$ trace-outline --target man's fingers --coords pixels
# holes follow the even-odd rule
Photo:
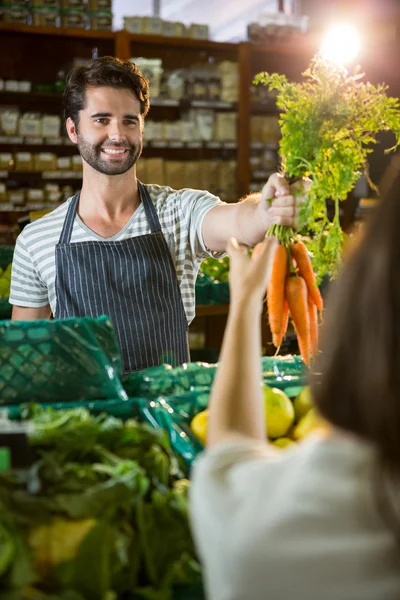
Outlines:
[[[271,223],[273,224],[286,226],[293,227],[294,225],[295,220],[293,215],[289,216],[273,215],[271,219]]]
[[[295,204],[295,200],[293,195],[290,195],[286,194],[282,196],[277,196],[273,201],[272,208],[277,207],[291,206]]]
[[[272,199],[281,195],[287,195],[289,192],[289,185],[283,176],[277,173],[274,173],[263,187],[261,197],[263,201],[268,199]]]
[[[288,206],[276,207],[272,207],[268,213],[272,216],[295,217],[295,207],[294,205],[290,205]]]

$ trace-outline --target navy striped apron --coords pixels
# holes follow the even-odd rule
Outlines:
[[[69,206],[60,238],[55,250],[56,266],[56,304],[55,319],[74,317],[109,315],[112,319],[120,345],[125,373],[165,363],[176,365],[190,361],[187,335],[188,325],[174,265],[170,251],[163,234],[156,210],[145,185],[138,182],[139,192],[151,233],[120,241],[94,241],[70,243],[80,193],[75,195]]]

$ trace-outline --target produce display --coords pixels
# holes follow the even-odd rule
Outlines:
[[[196,282],[196,304],[200,305],[205,304],[223,304],[228,303],[230,298],[229,293],[229,257],[226,257],[218,259],[212,258],[205,259],[201,264],[198,276]]]
[[[292,446],[313,431],[320,430],[326,427],[321,418],[317,416],[309,386],[305,386],[295,398],[291,399],[280,389],[263,385],[267,434],[270,441],[279,448],[284,448]],[[202,444],[206,446],[208,417],[208,408],[194,415],[190,425],[191,430]]]
[[[0,472],[0,598],[15,600],[34,598],[45,600],[105,600],[128,599],[167,600],[173,597],[173,588],[185,584],[200,584],[201,578],[188,526],[187,503],[188,482],[182,476],[177,462],[171,452],[165,433],[153,430],[133,420],[123,421],[103,415],[94,418],[83,408],[60,411],[45,409],[32,405],[25,416],[30,417],[29,443],[36,456],[30,468]]]
[[[8,298],[10,294],[10,287],[11,273],[12,263],[9,263],[3,270],[0,266],[0,298]]]

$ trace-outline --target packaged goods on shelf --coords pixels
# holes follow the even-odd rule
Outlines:
[[[32,8],[39,8],[37,7],[46,8],[54,8],[54,7],[58,8],[59,4],[59,0],[30,0],[30,4]]]
[[[19,111],[16,109],[12,108],[8,109],[6,108],[2,110],[0,108],[0,134],[8,136],[12,136],[16,135],[18,129]]]
[[[41,136],[49,138],[56,138],[60,135],[61,127],[61,117],[54,115],[43,115],[41,121]]]
[[[31,14],[27,6],[23,3],[16,5],[3,5],[0,12],[0,18],[3,22],[7,23],[24,24],[29,24],[31,20]]]
[[[192,24],[187,28],[183,22],[175,22],[165,21],[158,17],[140,16],[124,16],[124,29],[133,34],[144,34],[168,37],[187,38],[207,40],[209,36],[209,32],[208,25],[204,24]]]
[[[215,119],[215,139],[219,141],[237,141],[237,113],[233,112],[227,112],[225,113],[217,113]]]
[[[57,168],[57,158],[56,154],[47,152],[45,153],[37,153],[33,155],[34,165],[34,170],[38,172],[49,171],[55,171]]]
[[[61,23],[61,27],[66,28],[78,28],[85,29],[87,24],[87,17],[85,11],[81,9],[75,8],[69,8],[67,9],[63,9],[60,11]]]
[[[146,77],[149,81],[151,96],[154,97],[158,97],[160,94],[161,78],[163,71],[161,58],[149,58],[138,57],[134,58],[130,58],[130,61],[135,63],[141,71],[144,77]]]
[[[98,10],[96,11],[91,11],[87,13],[89,20],[91,30],[95,30],[110,31],[112,30],[113,16],[112,12],[108,10]]]
[[[92,11],[111,11],[112,9],[112,0],[87,0],[87,5],[89,10]]]
[[[84,9],[85,7],[85,0],[59,0],[60,4],[60,8],[64,10],[67,9]]]
[[[29,152],[17,152],[14,156],[14,165],[15,171],[24,172],[30,172],[34,170],[34,165],[33,154]]]
[[[69,157],[58,157],[56,163],[56,169],[64,171],[65,170],[71,170],[72,168],[72,162],[71,157],[67,156]]]
[[[139,161],[136,164],[136,175],[139,180],[143,183],[148,183],[147,168],[147,160],[149,160],[142,157],[141,157]]]
[[[208,40],[209,36],[209,29],[207,24],[198,24],[194,23],[189,26],[188,31],[188,37],[195,39]]]
[[[179,190],[185,187],[185,163],[181,161],[168,161],[168,160],[164,162],[165,176],[166,185],[170,186],[171,188]]]
[[[72,156],[72,169],[75,171],[81,171],[82,169],[82,159],[80,155],[76,155]]]
[[[220,77],[221,93],[221,100],[225,102],[237,102],[239,97],[239,68],[238,63],[231,61],[223,61],[217,64],[216,68]]]
[[[16,206],[20,206],[25,204],[25,191],[23,190],[9,190],[8,193],[8,202]]]
[[[261,13],[258,17],[257,21],[249,23],[248,28],[248,40],[255,42],[270,42],[274,43],[281,42],[291,42],[307,31],[308,21],[308,15],[299,16],[292,14],[287,14],[283,12],[275,13]]]
[[[272,116],[264,116],[254,115],[251,117],[250,128],[250,134],[251,142],[257,142],[265,144],[276,144],[279,142],[281,135],[278,117]]]
[[[199,188],[209,191],[210,193],[217,194],[219,193],[219,161],[211,160],[202,160],[200,163],[201,187]]]
[[[199,161],[185,161],[184,165],[185,169],[184,177],[185,187],[189,187],[195,189],[202,189],[202,185],[201,170],[199,167]]]
[[[28,136],[37,137],[41,135],[41,116],[37,113],[23,113],[19,119],[18,128],[18,134],[21,136]]]
[[[154,183],[160,185],[170,185],[165,181],[164,168],[164,160],[161,158],[146,158],[147,168],[147,173],[151,180],[148,180],[147,183]]]
[[[4,182],[0,182],[0,202],[4,202],[6,201],[8,196],[6,186]]]
[[[210,110],[205,110],[201,109],[201,110],[192,111],[191,116],[196,125],[197,131],[196,139],[203,141],[211,141],[216,139],[215,130],[215,121],[216,117],[214,111]]]
[[[14,165],[13,156],[12,154],[7,152],[8,153],[0,153],[0,170],[4,170],[7,171],[12,168],[13,168]]]
[[[57,6],[33,6],[32,9],[32,25],[39,27],[59,27],[60,23],[60,12]]]
[[[219,166],[219,195],[222,200],[230,199],[234,198],[236,194],[237,184],[237,162],[233,160],[231,161],[220,161]]]
[[[26,201],[28,204],[31,203],[43,203],[45,199],[45,195],[44,190],[40,189],[28,189],[26,193]]]

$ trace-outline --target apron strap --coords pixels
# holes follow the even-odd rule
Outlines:
[[[138,180],[138,186],[139,194],[145,211],[146,217],[152,234],[162,231],[159,219],[155,208],[148,191],[147,186],[143,184]]]
[[[59,240],[59,244],[69,244],[71,237],[76,213],[80,195],[80,190],[72,199],[68,209],[61,234]]]
[[[141,201],[142,201],[146,216],[151,232],[152,233],[156,233],[162,231],[159,219],[157,213],[146,186],[138,180],[138,188]],[[59,240],[59,244],[69,244],[71,237],[75,218],[79,201],[80,190],[72,199],[69,207],[67,213]]]

